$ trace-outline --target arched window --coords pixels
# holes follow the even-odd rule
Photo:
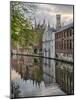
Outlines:
[[[72,49],[72,40],[70,40],[70,49]]]

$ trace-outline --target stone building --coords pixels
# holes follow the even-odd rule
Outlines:
[[[52,27],[50,27],[49,23],[45,30],[43,35],[42,44],[43,56],[45,57],[49,57],[54,58],[55,56],[55,29]]]
[[[55,51],[56,57],[62,59],[60,58],[73,61],[73,57],[74,45],[73,46],[74,42],[74,36],[73,38],[74,34],[74,27],[72,22],[71,24],[69,24],[63,27],[55,33]]]
[[[34,26],[35,24],[34,29],[39,32],[40,32],[40,35],[39,42],[33,45],[34,53],[35,54],[42,55],[42,35],[43,37],[42,33],[43,34],[45,30],[46,25],[45,27],[46,23],[45,25],[45,20],[44,18],[42,25],[41,23],[36,21],[36,20],[35,18],[35,22]]]

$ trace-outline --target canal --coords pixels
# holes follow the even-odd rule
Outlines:
[[[24,56],[18,55],[13,55],[11,59],[11,98],[15,98],[28,97],[48,96],[69,95],[74,94],[74,74],[73,69],[74,65],[71,63],[69,63],[58,61],[45,58],[37,57]]]

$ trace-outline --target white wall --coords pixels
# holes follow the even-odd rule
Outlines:
[[[42,47],[43,45],[43,54],[45,57],[45,53],[44,49],[46,49],[48,52],[47,53],[47,57],[49,57],[54,58],[55,56],[55,33],[50,30],[46,29],[44,32],[43,37],[43,41],[45,41],[47,42],[43,42]],[[49,51],[49,49],[50,50],[50,54]],[[48,41],[49,40],[51,41]]]

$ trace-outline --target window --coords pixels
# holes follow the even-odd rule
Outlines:
[[[72,46],[72,50],[73,48],[73,40],[71,40]]]
[[[57,34],[56,33],[56,38],[58,38]]]
[[[70,36],[74,35],[73,34],[73,29],[71,27],[70,32]]]
[[[59,39],[60,37],[60,32],[59,34]]]
[[[57,34],[57,38],[59,38],[59,34]]]
[[[63,39],[62,41],[62,50],[63,48]]]
[[[67,49],[69,49],[69,40],[67,40]]]
[[[72,49],[72,40],[70,40],[70,49]]]
[[[66,40],[64,40],[64,49],[66,49]]]
[[[71,31],[73,35],[73,33],[74,29],[72,27]]]
[[[62,32],[62,37],[64,37],[64,32]]]
[[[61,40],[61,50],[63,47],[63,42]]]
[[[69,30],[67,30],[67,38],[69,35]]]
[[[66,33],[64,31],[64,37],[66,37]]]
[[[71,29],[70,31],[70,37],[72,34]]]
[[[56,36],[56,40],[57,38],[57,32],[55,36]]]
[[[58,33],[58,38],[60,38],[60,33]]]
[[[58,40],[57,42],[57,50],[58,48]]]

